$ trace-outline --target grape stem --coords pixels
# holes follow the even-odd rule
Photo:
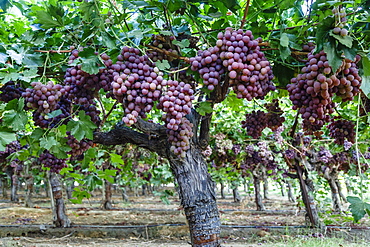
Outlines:
[[[99,128],[104,125],[104,124],[106,120],[115,108],[115,107],[118,103],[118,101],[114,101],[116,102],[114,104],[106,115],[104,115],[104,117],[100,124]]]
[[[69,53],[73,51],[71,50],[34,50],[34,52],[47,53]]]
[[[159,48],[154,46],[149,45],[145,45],[149,48],[160,52],[165,54],[165,55],[173,57],[177,59],[183,60],[188,63],[190,62],[188,57],[183,57],[176,54],[173,54],[173,53]]]
[[[246,18],[248,13],[250,2],[250,0],[248,0],[245,7],[244,11],[243,20],[242,18],[240,29],[241,29],[243,28],[246,21]]]
[[[298,124],[299,112],[299,110],[298,110],[296,115],[295,120],[292,127],[290,132],[289,135],[293,138]]]

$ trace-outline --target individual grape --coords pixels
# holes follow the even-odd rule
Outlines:
[[[59,159],[55,157],[56,156],[52,154],[47,150],[45,150],[39,157],[38,159],[39,161],[44,167],[49,168],[51,172],[58,173],[60,172],[60,170],[67,167],[66,160],[67,159]]]
[[[329,136],[335,139],[334,142],[340,145],[344,145],[345,139],[349,142],[354,143],[355,141],[355,131],[354,129],[355,125],[352,121],[341,119],[337,120],[333,120],[328,126],[329,132]]]
[[[268,120],[267,115],[265,112],[259,110],[257,111],[252,111],[251,113],[247,113],[246,115],[246,119],[242,121],[242,128],[246,128],[248,136],[249,135],[253,137],[251,138],[257,139],[262,135],[262,131],[267,127]]]

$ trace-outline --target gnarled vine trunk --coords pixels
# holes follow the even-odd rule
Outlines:
[[[189,225],[191,241],[193,247],[204,246],[219,246],[220,223],[219,214],[216,203],[215,185],[210,176],[207,170],[207,165],[198,149],[192,149],[187,152],[187,157],[183,160],[171,158],[170,161],[172,171],[178,184],[178,193]]]
[[[103,209],[108,210],[114,209],[113,208],[112,201],[112,183],[104,179],[103,182],[104,186],[103,195],[103,204],[102,202]]]
[[[0,182],[2,189],[2,195],[4,199],[8,198],[7,190],[8,188],[8,184],[6,176],[1,176],[0,174]]]
[[[212,180],[209,174],[207,165],[201,153],[200,145],[208,144],[201,141],[207,138],[206,136],[200,137],[194,136],[189,149],[186,152],[185,158],[181,158],[175,155],[170,149],[166,129],[165,127],[139,120],[135,127],[141,130],[143,133],[135,131],[135,130],[119,125],[114,129],[106,133],[95,133],[94,137],[94,141],[105,145],[120,145],[126,143],[135,144],[154,152],[169,160],[172,172],[176,180],[178,194],[188,222],[192,246],[197,247],[215,247],[220,246],[220,241],[219,237],[221,225],[216,200],[215,184]],[[195,126],[199,123],[197,119],[191,119]],[[202,125],[201,128],[207,128]],[[196,126],[193,131],[196,132]]]
[[[259,177],[255,175],[253,177],[254,182],[255,196],[255,201],[257,209],[257,211],[265,211],[265,209],[264,205],[262,201],[261,190],[261,181]]]
[[[296,169],[300,185],[302,198],[305,205],[306,213],[306,215],[309,221],[308,223],[313,227],[320,227],[321,225],[316,204],[312,195],[314,190],[313,185],[313,181],[308,178],[308,171],[302,168],[299,162],[296,162]]]
[[[53,217],[53,222],[56,227],[60,227],[64,228],[69,227],[71,226],[71,222],[66,214],[66,209],[65,204],[63,198],[63,189],[62,185],[60,181],[60,175],[53,172],[49,172],[48,174],[51,191],[52,199],[51,197]]]
[[[290,181],[286,181],[287,188],[288,192],[287,191],[289,201],[292,202],[296,202],[296,200],[293,194],[293,188]]]

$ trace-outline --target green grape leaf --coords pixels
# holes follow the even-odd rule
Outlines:
[[[20,53],[15,52],[17,51],[11,50],[7,50],[7,53],[11,58],[12,59],[18,64],[22,64],[22,59],[23,61],[24,54]]]
[[[327,41],[328,33],[331,32],[332,27],[335,21],[334,18],[329,16],[324,19],[318,27],[316,34],[316,52],[319,52],[324,49],[323,48],[324,45]]]
[[[170,68],[171,67],[168,61],[167,60],[163,60],[161,63],[161,61],[157,61],[156,64],[156,68],[157,66],[159,70],[165,70]]]
[[[4,111],[3,118],[4,124],[8,126],[13,130],[16,131],[24,130],[26,124],[28,120],[28,117],[26,113],[23,109],[24,105],[24,98],[18,99],[20,100],[15,99],[11,101],[6,105],[5,110],[9,110],[5,112]]]
[[[51,118],[57,117],[59,115],[63,113],[61,109],[58,109],[54,111],[47,114],[48,117]]]
[[[353,40],[349,35],[346,36],[342,36],[338,34],[335,34],[331,32],[329,32],[329,35],[333,37],[337,40],[342,44],[349,48],[352,48]]]
[[[346,58],[352,60],[350,61],[354,61],[357,54],[357,49],[353,48],[349,48],[344,46],[342,46],[340,50],[342,51],[345,57]]]
[[[361,86],[360,87],[361,89],[368,98],[370,98],[370,54],[362,56],[361,62],[362,62],[363,73]]]
[[[282,33],[280,37],[280,45],[283,47],[288,47],[289,45],[289,38],[287,34],[286,33]]]
[[[0,130],[0,151],[5,151],[6,145],[16,140],[16,134],[7,130],[3,128],[1,129]]]
[[[37,72],[38,72],[38,71],[37,67],[33,67],[29,69],[23,71],[23,75],[19,77],[19,79],[27,82],[30,82],[32,78],[34,78],[39,76]]]
[[[124,162],[121,155],[116,154],[114,153],[110,153],[110,158],[112,163],[115,163],[122,164],[123,166]]]
[[[279,48],[280,52],[280,56],[283,61],[288,58],[291,54],[291,51],[289,47],[284,47],[280,46]]]
[[[342,63],[342,59],[340,55],[339,55],[335,46],[330,42],[328,42],[324,44],[324,50],[327,55],[327,57],[329,64],[332,68],[333,71],[337,71],[341,65]]]
[[[115,39],[109,34],[105,32],[103,33],[102,34],[102,40],[105,45],[109,48],[111,49],[115,49],[116,47]]]
[[[99,65],[100,61],[98,55],[95,54],[95,52],[94,48],[90,47],[86,48],[83,51],[79,52],[79,60],[81,64],[81,69],[85,72],[91,75],[97,74],[99,71]]]
[[[93,131],[98,127],[91,121],[90,116],[86,115],[84,111],[80,111],[78,115],[79,119],[78,121],[69,121],[67,125],[67,131],[70,131],[73,136],[79,141],[83,139],[84,138],[93,139]]]
[[[235,94],[230,94],[226,97],[225,102],[227,106],[231,107],[232,111],[238,111],[243,104],[243,100],[242,99],[238,99]]]
[[[38,24],[39,22],[42,26],[42,28],[46,29],[63,26],[63,23],[58,20],[53,19],[53,16],[47,12],[43,11],[37,11],[36,14]]]
[[[5,64],[8,60],[8,55],[3,53],[0,53],[0,62],[1,64]]]
[[[349,196],[347,196],[347,199],[350,204],[349,208],[352,215],[355,223],[359,223],[357,222],[364,217],[367,212],[369,212],[370,208],[370,204],[362,201],[359,197]]]
[[[28,117],[26,113],[24,112],[18,112],[14,110],[10,110],[12,111],[5,112],[3,115],[3,118],[4,124],[8,125],[9,127],[15,131],[25,130],[25,124],[27,123],[28,119]]]
[[[197,111],[199,114],[204,116],[205,115],[208,113],[211,113],[213,110],[212,106],[211,108],[211,103],[209,102],[202,102],[200,103],[199,104],[199,108],[198,106]]]
[[[176,40],[172,41],[173,44],[179,46],[181,48],[185,48],[189,46],[190,45],[190,41],[187,39],[183,39],[185,40],[179,41]]]
[[[226,7],[236,14],[238,14],[238,10],[242,8],[240,6],[238,2],[239,1],[233,0],[221,0],[220,2]]]
[[[54,146],[59,146],[59,144],[55,138],[56,137],[50,136],[44,136],[46,137],[42,137],[40,141],[40,147],[49,150]]]

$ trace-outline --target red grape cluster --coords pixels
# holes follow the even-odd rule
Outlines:
[[[22,148],[19,141],[14,141],[9,143],[5,146],[5,150],[4,151],[0,151],[0,164],[4,164],[8,163],[7,158],[12,154],[18,151]]]
[[[218,155],[226,155],[228,150],[230,150],[234,147],[233,146],[232,140],[228,139],[226,135],[225,134],[220,132],[214,135],[215,139],[215,144]]]
[[[165,53],[160,51],[161,50],[165,51],[171,53],[176,56],[177,55],[179,55],[177,49],[176,51],[176,46],[173,45],[172,42],[176,38],[173,36],[153,35],[152,37],[152,41],[149,45],[159,48],[160,50],[148,50],[147,53],[148,57],[154,62],[159,61],[166,60],[170,62],[173,61],[174,57],[166,55]]]
[[[342,65],[337,71],[333,71],[329,64],[325,51],[320,51],[319,53],[315,54],[310,53],[305,67],[302,68],[302,74],[300,74],[295,78],[291,79],[291,83],[287,86],[290,98],[293,104],[293,109],[298,109],[303,119],[303,126],[306,132],[310,134],[315,131],[319,130],[324,124],[330,120],[330,114],[334,112],[335,105],[332,100],[332,98],[335,93],[342,98],[343,101],[349,100],[353,100],[353,97],[359,93],[359,87],[361,83],[361,79],[358,75],[358,70],[355,64],[359,61],[360,57],[357,55],[355,61],[349,61],[348,59],[344,59]]]
[[[151,168],[149,164],[143,163],[145,164],[138,164],[133,167],[133,168],[137,173],[138,176],[142,179],[148,181],[152,178],[152,173],[150,172],[150,168]]]
[[[296,155],[296,154],[295,150],[291,149],[287,149],[286,151],[285,149],[284,156],[288,159],[294,159]]]
[[[318,154],[317,152],[318,160],[324,163],[325,164],[329,163],[333,157],[333,156],[329,150],[321,146],[319,148]]]
[[[14,99],[19,99],[22,95],[25,90],[23,89],[19,83],[16,83],[12,81],[10,81],[6,83],[0,88],[0,101],[6,102],[6,103]]]
[[[172,144],[170,150],[181,157],[184,158],[186,154],[186,152],[190,147],[190,140],[193,135],[192,129],[193,125],[189,120],[184,117],[183,116],[177,130],[169,129],[168,128],[167,132],[169,136],[168,139],[171,144]]]
[[[70,132],[67,132],[67,144],[73,149],[67,153],[70,154],[73,160],[74,159],[80,159],[86,150],[93,146],[93,141],[85,139],[83,139],[80,141],[78,141],[75,137],[70,134]]]
[[[221,82],[221,75],[227,70],[230,84],[233,88],[238,98],[245,98],[248,100],[255,98],[262,98],[270,91],[274,91],[275,87],[272,83],[273,76],[270,64],[260,50],[259,42],[261,42],[261,38],[255,40],[250,30],[245,32],[241,29],[235,31],[231,28],[226,28],[225,33],[218,33],[218,39],[215,46],[205,51],[199,51],[197,56],[190,59],[192,71],[198,71],[203,79],[205,85],[207,85],[209,90],[213,90],[216,85]]]
[[[161,84],[162,86],[167,88],[167,91],[160,97],[158,106],[156,107],[166,113],[162,118],[166,123],[167,129],[177,131],[181,122],[181,119],[191,112],[192,104],[192,100],[194,100],[194,91],[191,85],[181,81],[171,80],[163,80]]]
[[[335,141],[334,142],[340,145],[343,145],[346,139],[349,142],[354,143],[355,141],[355,132],[354,128],[355,124],[351,121],[342,119],[338,119],[340,120],[335,120],[331,122],[328,126],[329,132],[329,136],[335,139]]]
[[[212,47],[207,50],[203,51],[198,51],[198,55],[196,57],[190,58],[191,66],[192,71],[198,71],[203,80],[204,85],[206,85],[208,89],[212,91],[221,81],[221,76],[226,72],[222,64],[222,60],[220,58],[220,50],[218,46]]]
[[[45,167],[50,168],[50,171],[55,173],[59,173],[61,169],[67,167],[66,160],[67,159],[59,159],[57,158],[47,150],[44,150],[46,151],[39,155],[39,162]]]
[[[70,119],[69,117],[70,117],[72,109],[72,104],[70,100],[65,96],[61,96],[61,97],[56,106],[55,111],[60,110],[61,112],[62,113],[54,117],[47,117],[49,118],[42,117],[38,111],[34,111],[33,114],[33,119],[36,125],[42,128],[53,128],[58,125],[65,124],[67,124]]]
[[[123,103],[126,115],[122,118],[123,122],[129,126],[133,125],[137,120],[138,115],[146,119],[146,114],[152,109],[154,102],[158,100],[162,92],[163,73],[158,70],[148,59],[147,55],[140,55],[140,51],[135,48],[123,47],[123,48],[117,62],[114,66],[120,66],[120,74],[114,76],[114,80],[112,83],[113,93],[118,100]]]
[[[33,113],[33,119],[35,122],[35,124],[43,128],[51,127],[49,126],[53,121],[53,127],[57,122],[52,119],[46,115],[58,109],[60,109],[61,105],[60,100],[61,102],[62,95],[66,93],[65,88],[61,85],[50,82],[46,85],[39,82],[32,82],[31,85],[34,88],[27,88],[25,92],[21,94],[25,99],[27,103],[26,105],[28,108],[35,109]]]
[[[49,81],[47,85],[43,84],[40,82],[32,82],[31,85],[34,88],[27,88],[25,92],[21,94],[25,99],[27,103],[27,107],[33,109],[37,109],[38,112],[43,116],[55,110],[59,99],[66,90],[59,84],[54,84],[53,82]]]
[[[248,136],[249,135],[253,137],[251,138],[257,139],[262,135],[262,131],[267,127],[268,120],[267,113],[259,110],[257,111],[252,111],[251,113],[247,113],[246,115],[246,119],[241,122],[243,128],[246,128]]]
[[[272,131],[276,131],[282,125],[286,118],[282,117],[283,112],[280,108],[279,105],[279,101],[276,99],[274,99],[271,103],[267,103],[264,105],[267,111],[268,111],[267,116],[267,127],[269,127]]]
[[[68,68],[64,77],[65,89],[68,95],[68,98],[72,101],[73,105],[77,106],[77,111],[83,110],[86,114],[90,116],[92,121],[95,123],[100,123],[99,113],[101,112],[97,109],[95,100],[94,100],[96,92],[101,88],[99,74],[95,75],[91,75],[83,71],[80,64],[75,66]],[[69,63],[71,63],[78,58],[78,50],[73,50],[71,55],[69,59]]]
[[[247,146],[246,149],[247,154],[245,158],[243,163],[237,168],[243,171],[252,171],[260,173],[265,173],[263,172],[270,171],[267,174],[268,176],[275,175],[278,169],[278,165],[274,158],[274,157],[266,142],[259,142],[256,144]]]
[[[335,34],[337,34],[343,36],[347,36],[348,34],[348,30],[344,28],[344,26],[347,20],[346,18],[346,14],[345,9],[340,6],[339,6],[332,8],[332,13],[334,14],[335,24],[335,26],[333,30],[331,31]]]

